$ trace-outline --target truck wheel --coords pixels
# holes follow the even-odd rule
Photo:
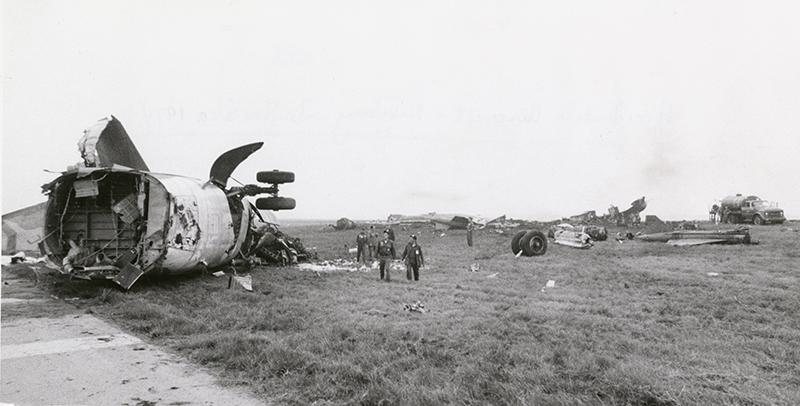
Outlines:
[[[763,218],[759,215],[755,215],[753,218],[753,221],[754,225],[760,226],[764,224],[764,222]]]
[[[519,241],[520,246],[526,256],[537,256],[542,255],[546,252],[547,246],[547,238],[541,231],[533,230],[525,233]]]
[[[728,215],[727,219],[727,223],[730,224],[737,224],[738,221],[737,216],[733,215]]]
[[[519,253],[521,249],[519,242],[520,243],[521,238],[525,235],[527,231],[525,229],[524,231],[520,231],[516,233],[513,237],[511,241],[511,245],[512,253],[515,255],[519,254]]]
[[[265,171],[257,172],[256,177],[258,182],[263,183],[276,184],[291,183],[295,181],[295,174],[292,172],[287,172],[275,170],[271,171]]]

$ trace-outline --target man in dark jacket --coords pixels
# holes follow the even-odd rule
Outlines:
[[[412,280],[412,270],[413,272],[413,279],[418,282],[419,278],[419,268],[424,266],[424,259],[421,247],[417,243],[417,236],[412,234],[409,242],[406,246],[401,258],[401,259],[405,261],[407,269],[407,279]]]
[[[357,236],[357,262],[365,261],[367,260],[366,255],[365,249],[367,248],[368,244],[368,239],[366,231],[363,227]]]
[[[396,259],[396,253],[394,243],[389,238],[388,232],[384,232],[384,238],[377,245],[377,255],[379,260],[380,272],[380,279],[384,280],[384,274],[386,282],[390,281],[390,269],[391,265],[390,260]]]

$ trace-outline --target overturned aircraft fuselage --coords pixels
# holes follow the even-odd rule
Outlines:
[[[174,273],[187,272],[202,266],[214,267],[227,262],[241,249],[247,236],[250,208],[245,207],[241,199],[228,199],[222,189],[195,179],[171,175],[148,173],[122,168],[85,168],[63,175],[50,184],[50,195],[45,216],[45,237],[42,243],[44,253],[57,264],[62,264],[72,250],[75,255],[95,254],[94,261],[78,258],[85,263],[95,262],[96,266],[87,266],[81,271],[76,271],[75,266],[66,268],[77,276],[113,275],[123,287],[135,281],[142,273],[156,269]],[[133,262],[115,264],[127,256],[132,256]]]
[[[52,182],[43,186],[43,192],[48,195],[43,234],[40,249],[50,265],[69,275],[85,279],[111,279],[127,290],[145,273],[179,274],[226,264],[238,255],[242,256],[265,235],[256,228],[264,222],[255,206],[242,197],[268,193],[273,197],[259,198],[256,204],[260,210],[294,209],[294,199],[277,197],[277,184],[294,181],[294,173],[271,171],[257,173],[258,182],[274,184],[269,187],[253,185],[227,188],[225,183],[239,163],[261,147],[263,143],[249,144],[224,153],[214,162],[208,182],[182,176],[150,172],[120,124],[112,117],[87,130],[79,146],[85,162],[70,168]],[[83,148],[91,144],[97,148]]]

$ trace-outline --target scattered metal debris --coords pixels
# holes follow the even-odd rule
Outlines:
[[[580,230],[575,226],[568,223],[562,223],[551,227],[548,231],[548,237],[555,238],[556,232],[561,230],[581,232],[586,234],[594,241],[605,241],[608,237],[608,233],[605,227],[591,225],[585,226],[580,226]]]
[[[633,233],[629,232],[618,232],[616,235],[615,240],[620,243],[623,243],[624,240],[633,240],[635,236]]]
[[[229,283],[228,285],[228,289],[232,288],[231,280],[235,281],[247,291],[252,292],[253,291],[252,282],[252,278],[250,275],[240,276],[234,275],[230,275]]]
[[[297,269],[318,272],[337,272],[341,271],[350,272],[368,272],[375,268],[373,268],[361,263],[349,260],[337,259],[338,260],[316,262],[314,263],[302,263],[297,265]]]
[[[416,301],[415,303],[411,304],[404,303],[404,311],[409,312],[414,312],[425,313],[428,311],[425,307],[420,301]]]
[[[476,215],[456,214],[441,214],[433,212],[425,214],[413,215],[391,214],[387,220],[389,224],[433,224],[435,228],[440,230],[447,229],[467,229],[471,222],[476,229],[481,229],[489,225],[500,225],[506,221],[505,215],[490,220]]]
[[[592,247],[594,244],[591,237],[586,233],[582,231],[558,230],[554,232],[554,242],[561,245],[570,246],[576,248],[583,248],[583,249]]]
[[[741,227],[731,230],[679,230],[667,232],[641,235],[636,237],[637,240],[652,242],[665,242],[670,245],[677,246],[683,246],[707,244],[757,244],[757,241],[752,241],[747,227]]]

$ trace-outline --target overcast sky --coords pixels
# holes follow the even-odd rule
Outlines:
[[[296,172],[296,183],[282,186],[282,194],[297,199],[295,211],[278,213],[280,218],[385,219],[389,214],[462,213],[546,221],[591,210],[604,214],[611,203],[624,209],[642,195],[649,201],[646,212],[668,220],[704,219],[711,201],[734,193],[753,194],[779,202],[790,219],[800,218],[800,4],[794,1],[569,1],[565,2],[497,1],[56,1],[7,0],[3,2],[2,109],[2,213],[45,201],[39,189],[67,167],[81,160],[76,147],[84,129],[110,114],[121,121],[151,170],[206,179],[212,162],[225,150],[259,140],[267,144],[242,164],[232,176],[242,182],[255,183],[255,171],[277,169]]]

